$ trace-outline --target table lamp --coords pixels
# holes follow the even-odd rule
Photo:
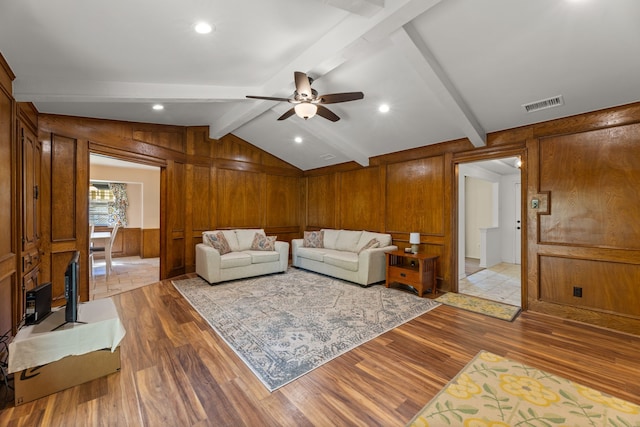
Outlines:
[[[418,245],[420,242],[420,233],[414,232],[413,231],[410,235],[409,242],[412,246],[412,253],[417,255],[418,251]]]

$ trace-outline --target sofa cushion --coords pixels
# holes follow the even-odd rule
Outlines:
[[[215,233],[203,233],[203,239],[206,244],[212,247],[218,251],[220,255],[224,255],[232,251],[226,238],[222,232],[217,232]]]
[[[277,262],[280,258],[279,252],[273,251],[255,250],[243,251],[251,256],[251,263],[254,264],[264,263],[271,262]]]
[[[252,261],[252,258],[250,254],[243,252],[229,252],[221,257],[221,263],[220,265],[222,269],[228,268],[241,267],[251,265]]]
[[[377,248],[381,245],[380,244],[379,241],[375,238],[374,238],[369,241],[369,242],[359,249],[357,253],[359,254],[363,251],[368,249]]]
[[[300,257],[309,259],[322,262],[324,257],[325,250],[321,248],[309,248],[301,247],[297,249],[297,256]]]
[[[332,229],[322,229],[323,233],[323,247],[325,248],[332,249],[336,249],[336,243],[340,230]]]
[[[253,241],[251,245],[250,250],[261,251],[275,251],[275,242],[278,236],[267,236],[263,234],[259,233],[255,233]]]
[[[310,248],[323,248],[323,230],[319,231],[311,231],[313,232],[304,231],[304,237],[303,246]]]
[[[331,251],[324,254],[324,263],[330,265],[331,265],[351,271],[358,271],[358,256],[355,252],[341,251]]]
[[[238,250],[240,251],[249,250],[253,242],[254,237],[256,233],[260,234],[265,235],[264,229],[236,229],[235,231],[238,241]]]
[[[370,232],[368,231],[363,231],[360,239],[358,243],[358,250],[361,251],[364,246],[374,238],[379,242],[379,247],[384,247],[388,246],[392,244],[392,239],[390,234]]]
[[[340,230],[338,237],[336,241],[335,249],[343,251],[354,252],[358,252],[358,243],[362,235],[362,231]]]

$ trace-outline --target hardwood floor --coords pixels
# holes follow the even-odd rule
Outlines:
[[[181,296],[168,280],[112,296],[128,333],[121,344],[122,372],[16,407],[10,406],[0,412],[0,426],[59,426],[90,425],[155,426],[231,426],[254,425],[277,426],[401,426],[407,422],[482,349],[517,360],[625,399],[640,405],[640,337],[538,314],[526,312],[511,323],[460,310],[443,305],[359,347],[270,394],[250,370]]]

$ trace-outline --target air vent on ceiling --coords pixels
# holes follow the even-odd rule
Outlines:
[[[564,105],[562,94],[557,96],[537,101],[522,105],[526,112],[532,112]]]
[[[327,154],[320,155],[320,158],[324,159],[326,161],[334,159],[336,156],[332,154],[327,153]]]

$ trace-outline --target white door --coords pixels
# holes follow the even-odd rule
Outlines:
[[[521,264],[521,250],[522,232],[521,209],[521,183],[515,183],[515,198],[514,196],[515,204],[515,225],[514,242],[515,264]]]

